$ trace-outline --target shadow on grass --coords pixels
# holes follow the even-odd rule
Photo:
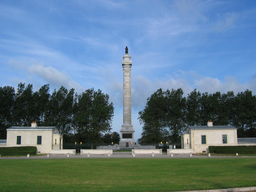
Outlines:
[[[256,164],[254,165],[248,165],[244,166],[244,167],[252,169],[256,169]]]

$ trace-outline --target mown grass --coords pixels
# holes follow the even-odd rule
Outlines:
[[[242,187],[256,186],[256,158],[207,159],[115,159],[105,159],[58,159],[34,160],[30,159],[22,160],[0,160],[0,191],[80,191],[164,191],[195,190]]]

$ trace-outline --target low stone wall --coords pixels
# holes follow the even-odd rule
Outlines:
[[[119,150],[120,149],[119,145],[115,144],[116,145],[102,146],[97,146],[97,150],[102,149],[108,149]]]
[[[76,150],[74,149],[63,149],[59,150],[52,150],[50,154],[71,154],[75,155],[76,154]]]
[[[157,154],[162,154],[162,149],[133,149],[132,151],[132,155],[141,154],[152,154],[150,155]]]
[[[194,154],[195,153],[193,149],[167,149],[167,155],[174,154],[190,154],[190,153]]]
[[[111,149],[81,149],[80,151],[80,155],[82,155],[87,154],[85,155],[95,154],[104,155],[104,154],[108,155],[112,155],[113,154],[113,150]]]
[[[127,148],[125,144],[119,144],[121,145],[115,144],[115,145],[101,146],[97,146],[97,149],[111,149],[115,150],[124,149],[154,149],[157,147],[154,145],[147,145],[133,144],[128,147]]]
[[[138,144],[134,146],[134,149],[156,149],[156,146],[154,145],[142,145]]]
[[[256,146],[256,144],[237,144],[237,146]]]

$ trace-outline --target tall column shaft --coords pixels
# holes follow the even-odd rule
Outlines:
[[[133,146],[134,146],[135,141],[134,140],[134,131],[133,127],[131,123],[131,71],[132,61],[129,59],[131,58],[127,52],[123,58],[122,64],[123,68],[123,124],[120,131],[121,133],[121,139],[119,143],[119,146],[122,148],[130,148]]]
[[[128,65],[123,65],[123,125],[131,125],[131,65],[127,64]]]

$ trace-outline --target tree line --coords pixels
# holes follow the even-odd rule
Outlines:
[[[30,126],[32,121],[36,121],[39,126],[56,126],[64,137],[64,142],[72,142],[95,143],[113,140],[117,142],[119,135],[118,133],[110,133],[112,120],[114,113],[113,103],[109,101],[109,96],[100,90],[88,89],[78,95],[73,88],[69,90],[62,86],[57,90],[55,89],[50,95],[50,89],[48,84],[41,87],[38,91],[34,92],[32,84],[27,85],[20,83],[16,91],[14,87],[8,86],[0,87],[0,138],[6,138],[6,128],[13,126]]]
[[[222,94],[218,92],[211,94],[198,92],[195,88],[187,97],[182,96],[184,93],[182,89],[162,91],[164,90],[159,89],[151,95],[147,100],[145,108],[139,112],[139,118],[140,122],[143,126],[142,136],[139,140],[140,143],[159,143],[162,141],[170,141],[173,143],[179,143],[181,133],[185,130],[187,126],[195,126],[206,125],[210,119],[214,125],[232,125],[238,128],[238,137],[256,137],[256,97],[252,93],[252,91],[248,90],[240,92],[235,95],[233,91],[230,91]]]

